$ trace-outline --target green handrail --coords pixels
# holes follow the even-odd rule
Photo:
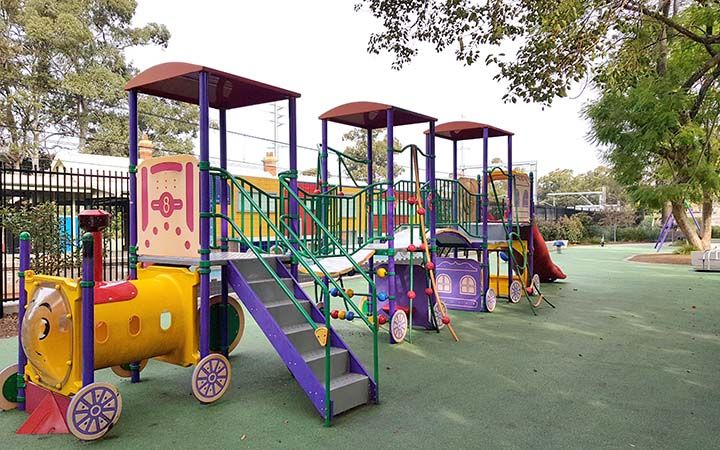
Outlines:
[[[241,195],[246,198],[251,207],[256,210],[259,217],[267,223],[275,234],[277,241],[282,241],[282,245],[293,255],[299,264],[303,266],[314,280],[327,288],[303,257],[309,258],[313,263],[339,292],[346,301],[350,303],[362,318],[368,327],[372,328],[372,325],[364,315],[360,314],[360,310],[346,294],[341,285],[335,281],[315,256],[304,246],[300,248],[296,249],[291,242],[287,240],[282,232],[269,218],[240,185],[236,178],[224,169],[216,168],[211,168],[211,173],[217,173],[222,176],[231,181]],[[240,230],[228,216],[220,213],[211,213],[213,215],[229,222],[238,233]],[[284,227],[294,240],[298,241],[296,245],[301,246],[299,238],[287,224],[281,223],[280,225]],[[359,268],[358,272],[365,276],[368,281],[371,280],[349,255],[347,255],[351,262]],[[299,201],[288,185],[285,185],[303,208],[306,208],[303,202]],[[316,217],[310,213],[311,220],[318,221]],[[254,249],[254,245],[251,241],[248,246]]]
[[[329,283],[334,286],[346,302],[350,304],[357,314],[370,329],[373,333],[374,373],[376,388],[376,395],[379,400],[379,385],[378,330],[377,319],[371,324],[365,315],[349,297],[341,286],[336,282],[308,249],[303,246],[300,253],[301,241],[291,228],[283,222],[279,222],[296,242],[290,242],[239,183],[237,179],[224,169],[216,168],[210,168],[211,175],[219,175],[222,180],[229,180],[241,195],[273,231],[276,237],[276,242],[281,243],[284,248],[292,254],[294,260],[304,267],[317,284],[321,286],[325,299],[329,299],[329,286],[322,282],[302,256],[308,256],[321,271]],[[214,218],[219,218],[227,221],[245,244],[261,262],[284,292],[314,330],[318,329],[317,324],[298,303],[295,297],[262,257],[261,251],[255,246],[253,241],[247,238],[242,231],[232,219],[225,214],[214,212],[208,214]],[[326,426],[330,426],[330,418],[329,409],[331,398],[330,392],[331,368],[330,370],[331,343],[326,342],[325,349],[325,420]],[[326,328],[330,329],[329,301],[323,310]],[[370,300],[376,312],[375,284],[371,282],[371,293]],[[303,208],[306,208],[303,202],[299,201],[295,193],[286,185],[288,190]],[[317,221],[316,217],[311,214],[311,219]],[[359,273],[368,277],[361,269]]]
[[[308,217],[317,224],[317,225],[323,232],[327,234],[331,242],[340,249],[341,254],[349,260],[352,266],[370,285],[374,285],[374,281],[365,272],[362,268],[342,246],[342,245],[317,217],[307,207],[292,190],[286,180],[288,178],[292,178],[297,175],[290,172],[284,172],[279,175],[279,180],[281,187],[285,187],[288,191],[290,196],[292,196]]]

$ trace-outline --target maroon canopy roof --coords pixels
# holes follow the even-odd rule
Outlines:
[[[467,121],[453,121],[440,124],[435,127],[435,136],[455,141],[458,141],[483,138],[484,129],[488,129],[488,137],[510,136],[514,133],[482,123]],[[429,129],[425,133],[429,133]]]
[[[387,117],[386,112],[392,109],[394,112],[393,122],[395,126],[399,126],[434,121],[438,119],[390,105],[372,102],[353,102],[338,106],[326,112],[319,117],[321,119],[356,127],[378,129],[387,127]]]
[[[271,102],[300,97],[300,94],[207,67],[193,64],[178,62],[170,62],[161,64],[151,67],[140,73],[128,82],[125,87],[126,91],[134,90],[146,94],[193,104],[199,104],[199,72],[208,72],[209,101],[210,107],[229,109]]]

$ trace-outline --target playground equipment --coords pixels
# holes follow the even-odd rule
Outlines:
[[[434,163],[434,136],[431,132],[426,139],[426,152],[422,153],[417,146],[408,146],[402,149],[393,149],[395,126],[429,123],[431,131],[437,119],[391,105],[371,102],[355,102],[338,106],[321,115],[322,127],[322,143],[320,148],[318,189],[308,199],[320,213],[321,222],[331,229],[344,248],[353,249],[355,261],[368,263],[368,272],[374,274],[374,279],[368,283],[368,295],[377,295],[378,303],[362,312],[376,327],[389,321],[390,343],[401,343],[414,326],[437,330],[447,326],[456,341],[457,336],[452,328],[447,311],[435,290],[434,240],[435,236],[434,215],[425,209],[425,200],[418,177],[417,154],[423,153],[428,168]],[[355,163],[367,164],[368,178],[364,187],[355,182],[357,192],[350,196],[344,194],[342,186],[330,187],[328,181],[328,157],[332,152],[338,159],[338,171],[343,167],[346,156],[328,146],[327,130],[329,121],[367,130],[367,159],[352,159]],[[372,130],[387,129],[388,153],[386,179],[382,182],[374,181]],[[337,246],[316,239],[324,267],[334,267],[332,273],[341,284],[343,275],[357,272],[343,262],[336,264]],[[394,154],[410,150],[414,166],[410,181],[394,181]],[[342,211],[359,212],[359,220],[343,221],[338,221]],[[433,171],[428,171],[427,185],[432,191],[434,183]],[[329,305],[331,298],[327,292],[322,304]],[[430,218],[429,232],[425,226],[425,217]],[[377,257],[385,258],[384,262],[374,260]]]
[[[716,247],[703,251],[695,251],[691,252],[691,265],[698,271],[705,271],[716,272],[720,271],[720,247]]]
[[[667,218],[663,224],[663,226],[654,246],[656,252],[660,252],[667,238],[676,227],[677,225],[673,214],[670,214]],[[700,232],[700,225],[696,218],[692,209],[689,205],[686,205],[686,208],[690,216],[693,220],[698,232]]]
[[[540,290],[540,277],[534,272],[535,240],[540,234],[534,223],[533,174],[512,171],[512,133],[493,126],[475,122],[462,121],[439,124],[435,130],[436,136],[453,142],[453,171],[451,180],[439,180],[437,194],[434,199],[437,218],[437,244],[444,256],[437,261],[438,290],[450,309],[490,312],[494,310],[497,296],[503,296],[516,304],[524,295],[533,307],[538,307],[545,299]],[[475,180],[457,178],[457,145],[459,141],[483,139],[483,153],[482,174]],[[488,166],[488,139],[504,136],[507,140],[507,169]],[[491,276],[490,252],[496,255],[496,273]],[[507,261],[507,275],[500,274],[501,260]],[[477,255],[476,260],[466,258],[471,251]],[[465,258],[457,258],[461,251],[465,254]],[[493,201],[488,200],[492,189]],[[502,199],[500,192],[506,193]],[[542,262],[549,263],[549,258]]]
[[[30,238],[25,232],[21,237],[19,363],[1,372],[2,409],[27,409],[31,414],[19,433],[70,432],[83,441],[103,437],[121,417],[122,399],[117,389],[108,383],[94,383],[94,371],[106,366],[138,383],[140,372],[149,358],[184,366],[194,366],[191,391],[202,404],[217,401],[227,390],[231,381],[231,367],[227,356],[239,342],[244,322],[243,309],[229,296],[232,287],[328,426],[335,415],[378,399],[377,326],[372,324],[325,268],[299,234],[300,210],[307,227],[320,229],[320,238],[339,249],[336,258],[343,258],[374,287],[372,278],[350,255],[301,199],[297,191],[296,93],[203,66],[181,63],[166,63],[146,69],[127,84],[130,125],[130,185],[129,281],[103,282],[101,250],[96,253],[108,217],[100,211],[85,214],[83,228],[91,233],[83,237],[83,268],[81,281],[37,274],[29,270]],[[280,198],[264,197],[251,186],[227,173],[226,110],[276,101],[288,101],[290,169],[280,180]],[[199,105],[200,156],[171,156],[149,159],[138,165],[138,93]],[[372,331],[374,374],[370,375],[331,326],[331,314],[322,314],[299,285],[298,267],[302,267],[328,293],[332,287]],[[219,109],[220,167],[209,166],[209,108]],[[211,297],[211,267],[220,267],[219,296]],[[375,310],[375,295],[366,296]],[[232,244],[241,251],[229,251]]]

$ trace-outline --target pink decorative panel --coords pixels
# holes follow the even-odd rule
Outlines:
[[[153,158],[143,161],[138,168],[140,185],[138,189],[138,254],[143,255],[163,256],[196,257],[199,244],[199,173],[197,167],[197,160],[194,156],[183,155]]]

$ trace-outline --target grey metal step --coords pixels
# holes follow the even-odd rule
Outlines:
[[[265,304],[268,311],[273,317],[280,327],[284,327],[292,325],[307,324],[306,320],[293,302],[285,296],[285,299],[277,301],[271,302]],[[311,309],[309,300],[296,300],[309,315]]]
[[[253,259],[240,259],[232,261],[235,266],[240,270],[244,278],[249,282],[259,281],[271,279],[270,275],[257,257]],[[268,257],[264,259],[274,273],[276,264],[281,263],[282,257]]]
[[[249,282],[249,284],[260,300],[265,304],[277,301],[283,299],[287,299],[289,300],[286,294],[274,279],[263,279],[257,281]],[[292,294],[293,291],[293,280],[288,278],[282,280]]]
[[[307,323],[303,323],[304,324],[286,326],[282,328],[284,332],[298,352],[302,354],[318,350],[323,348],[319,343],[314,335],[314,331],[311,325]]]
[[[349,354],[346,349],[335,347],[331,347],[330,352],[330,356],[331,380],[344,375],[348,373],[349,369]],[[321,383],[325,383],[325,348],[302,354],[303,359],[308,365]]]
[[[369,378],[364,375],[356,373],[349,373],[331,380],[331,397],[333,401],[333,414],[336,415],[353,408],[362,405],[367,404],[369,400]]]

